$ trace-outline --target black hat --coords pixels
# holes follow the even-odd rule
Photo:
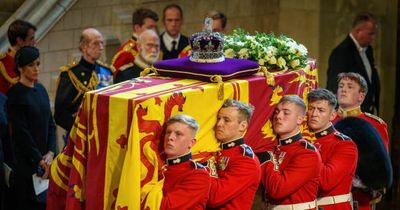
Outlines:
[[[36,60],[39,56],[40,55],[39,51],[36,47],[28,46],[24,46],[17,51],[15,55],[15,62],[17,67],[23,67],[31,63]]]

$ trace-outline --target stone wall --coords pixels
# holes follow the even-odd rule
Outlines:
[[[380,0],[364,1],[349,1],[341,0],[339,1],[321,1],[320,10],[320,25],[318,28],[320,36],[318,45],[320,49],[318,57],[320,82],[321,86],[326,86],[326,73],[328,65],[328,59],[331,51],[349,34],[354,16],[359,12],[368,11],[372,13],[377,17],[378,25],[378,32],[375,40],[373,44],[375,61],[380,76],[381,84],[380,115],[388,124],[390,133],[392,119],[394,112],[395,79],[396,65],[397,9],[398,1],[394,0],[378,1]]]

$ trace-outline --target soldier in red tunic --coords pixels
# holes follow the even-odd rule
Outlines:
[[[218,141],[221,142],[221,151],[216,158],[217,164],[217,177],[212,177],[211,182],[210,197],[207,206],[211,209],[240,209],[242,210],[251,209],[254,197],[260,182],[260,165],[258,159],[255,155],[250,147],[245,144],[243,138],[244,134],[247,129],[254,108],[251,106],[239,101],[228,99],[224,103],[217,116],[217,121],[215,127],[215,135]]]
[[[335,122],[342,118],[348,117],[350,116],[354,117],[358,117],[370,123],[377,130],[385,144],[387,150],[388,150],[389,140],[387,128],[387,124],[380,118],[374,115],[368,113],[362,112],[360,107],[365,98],[368,91],[368,87],[366,81],[360,74],[352,72],[346,73],[340,73],[338,76],[338,86],[337,95],[339,106],[338,115],[334,121]],[[353,193],[354,200],[358,201],[358,206],[360,210],[367,210],[371,209],[373,205],[380,201],[382,195],[376,191],[370,191],[365,188],[367,187],[362,185],[362,184],[357,187],[354,186]],[[360,183],[359,181],[354,183]]]
[[[119,48],[117,52],[112,59],[112,63],[113,67],[117,70],[115,74],[120,70],[125,68],[127,68],[123,66],[133,63],[136,55],[138,54],[137,41],[138,36],[144,31],[148,29],[152,29],[157,31],[157,27],[158,15],[153,11],[149,9],[141,8],[135,11],[132,16],[132,22],[133,32],[132,37]]]
[[[273,118],[273,127],[278,139],[278,145],[273,149],[262,153],[258,153],[262,169],[262,176],[261,180],[265,188],[266,192],[267,209],[316,209],[316,204],[317,192],[319,184],[319,179],[321,164],[321,158],[316,148],[310,143],[302,138],[299,127],[303,122],[306,110],[306,106],[303,100],[295,95],[290,95],[282,98],[276,107]]]
[[[209,195],[210,183],[210,177],[208,173],[202,165],[192,160],[191,156],[190,149],[196,142],[195,136],[199,127],[196,121],[192,118],[186,115],[175,115],[166,122],[166,129],[164,141],[164,151],[167,158],[166,162],[167,164],[164,173],[165,179],[163,187],[163,196],[160,209],[162,210],[166,209],[170,210],[174,209],[178,210],[185,209],[192,209],[194,210],[205,209]]]
[[[10,25],[7,32],[8,34],[8,39],[11,45],[6,53],[0,54],[0,92],[5,94],[11,86],[18,82],[18,76],[14,59],[15,54],[21,47],[28,46],[34,46],[36,42],[35,41],[35,35],[36,27],[30,23],[22,20],[17,19],[12,23]]]
[[[360,107],[365,98],[368,91],[367,81],[358,73],[348,72],[350,73],[342,73],[338,75],[338,89],[337,94],[339,106],[338,115],[334,121],[335,122],[342,118],[350,116],[362,118],[371,124],[378,131],[382,138],[388,151],[389,140],[387,128],[387,124],[380,118],[370,113],[362,112]]]
[[[352,180],[354,176],[357,165],[357,157],[358,159],[357,147],[351,139],[335,129],[331,122],[336,116],[335,108],[338,104],[335,95],[328,90],[323,89],[312,90],[308,95],[308,110],[307,115],[308,125],[315,134],[316,140],[315,145],[321,154],[322,162],[319,188],[318,193],[317,205],[325,210],[352,210],[352,198],[351,194]]]

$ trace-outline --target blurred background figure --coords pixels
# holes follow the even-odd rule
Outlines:
[[[364,112],[368,112],[374,114],[379,115],[380,82],[374,59],[373,50],[371,44],[374,40],[377,32],[377,25],[375,17],[369,13],[360,13],[355,17],[351,32],[332,52],[329,58],[328,74],[327,81],[327,89],[328,89],[335,93],[337,92],[337,74],[344,72],[352,72],[360,74],[367,81],[368,91],[364,101],[361,106],[361,110]]]
[[[123,44],[121,46],[116,53],[112,59],[112,66],[116,69],[115,75],[119,71],[121,67],[127,64],[133,63],[135,57],[138,53],[137,41],[139,35],[144,31],[150,29],[157,31],[157,27],[158,15],[153,11],[149,9],[143,8],[138,8],[132,15],[132,28],[133,30],[131,38]]]
[[[160,35],[162,58],[164,60],[182,57],[187,56],[187,52],[190,48],[189,43],[189,39],[181,33],[183,22],[183,12],[181,6],[174,4],[172,4],[165,7],[163,11],[163,23],[165,28],[165,32]]]
[[[149,67],[153,64],[159,59],[160,49],[160,42],[159,38],[157,34],[154,30],[147,30],[142,33],[139,36],[137,44],[139,53],[136,57],[133,63],[127,64],[121,67],[117,74],[116,73],[115,83],[117,83],[134,78],[135,78],[140,76],[140,72]]]
[[[216,10],[212,10],[208,12],[206,16],[207,17],[211,18],[213,20],[213,24],[212,26],[213,32],[226,33],[227,18],[223,13]],[[203,24],[203,32],[205,28]]]

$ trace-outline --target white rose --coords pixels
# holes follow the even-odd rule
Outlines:
[[[227,58],[234,58],[235,57],[235,53],[233,49],[231,48],[227,49],[226,49],[224,53],[224,56]]]
[[[299,67],[300,61],[298,59],[294,59],[296,60],[291,61],[290,66],[293,68],[291,69],[295,69],[298,65]]]
[[[288,52],[292,54],[296,54],[296,48],[295,48],[292,46],[291,46],[288,51]]]
[[[282,57],[279,57],[277,61],[277,65],[281,68],[284,69],[286,64],[285,58],[284,60]]]

